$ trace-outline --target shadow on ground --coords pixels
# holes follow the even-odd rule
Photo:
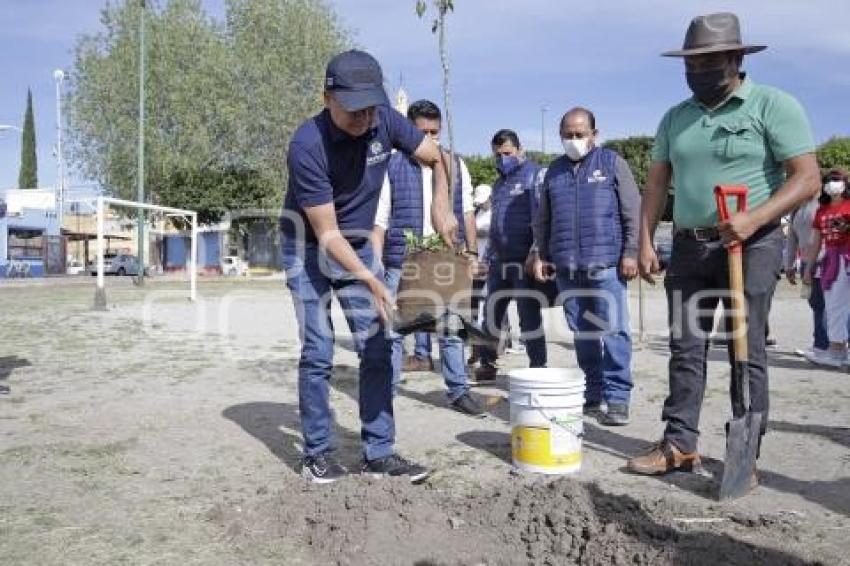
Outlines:
[[[296,473],[300,473],[303,455],[301,449],[303,441],[299,433],[300,427],[300,418],[297,406],[292,404],[265,402],[252,402],[229,407],[222,412],[222,416],[236,423],[246,432],[264,444],[268,450]],[[333,445],[343,447],[346,453],[352,452],[360,453],[360,439],[358,434],[337,426],[336,431],[338,439]]]
[[[850,516],[850,476],[828,481],[807,481],[789,477],[769,470],[759,469],[758,473],[760,486],[784,492],[798,495],[835,513]],[[696,473],[676,472],[661,476],[654,476],[657,480],[677,487],[707,499],[716,500],[723,471],[723,462],[717,459],[703,457],[703,471]],[[628,436],[585,422],[585,443],[588,449],[607,453],[625,460],[651,449],[652,443],[644,440]],[[814,430],[794,431],[826,435],[836,435],[835,430],[823,431],[832,427],[812,426]],[[805,429],[807,425],[794,425],[795,429],[801,427]],[[793,423],[784,423],[783,427]]]
[[[512,459],[511,438],[509,433],[497,431],[483,430],[477,430],[460,433],[455,438],[460,442],[470,447],[490,454],[508,464],[512,464]]]
[[[773,431],[814,435],[827,439],[846,448],[850,448],[850,427],[838,426],[830,426],[811,424],[794,423],[783,421],[770,421],[768,425],[768,429]]]
[[[15,356],[8,356],[4,357],[0,357],[0,381],[7,380],[13,370],[24,367],[30,367],[31,363],[26,359]],[[4,384],[0,384],[0,394],[7,394],[11,391],[10,387]]]

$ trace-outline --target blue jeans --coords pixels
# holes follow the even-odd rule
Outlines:
[[[511,299],[516,300],[520,322],[521,338],[525,345],[531,367],[545,367],[547,362],[546,342],[542,325],[541,302],[532,295],[534,291],[526,273],[522,262],[503,262],[495,260],[490,263],[487,279],[487,294],[485,302],[483,327],[491,336],[500,337],[506,317],[506,312]],[[481,351],[481,359],[483,363],[493,364],[498,356],[494,349],[483,347]]]
[[[331,296],[335,294],[343,310],[360,359],[359,410],[364,456],[368,461],[392,455],[395,433],[392,398],[391,346],[376,311],[371,293],[363,283],[355,279],[332,259],[321,266],[316,244],[306,244],[303,258],[296,253],[294,241],[285,238],[282,247],[287,286],[291,292],[296,314],[302,346],[298,369],[298,393],[305,456],[315,456],[333,449],[333,419],[329,404],[329,381],[332,374],[334,346],[333,324],[330,315]],[[380,266],[374,263],[370,246],[356,250],[362,261],[380,276]]]
[[[586,377],[585,400],[590,403],[604,402],[629,404],[632,385],[631,364],[632,346],[629,325],[629,317],[625,282],[620,278],[616,266],[593,271],[583,270],[570,271],[559,270],[556,277],[559,293],[564,297],[564,310],[569,327],[575,334],[575,346],[577,360]]]
[[[440,332],[439,345],[441,369],[450,402],[455,401],[469,390],[468,379],[464,358],[463,341],[455,334],[449,333],[444,330]],[[403,354],[403,337],[397,333],[391,332],[390,337],[392,344],[392,367],[393,375],[392,382],[395,387],[400,380]],[[386,285],[394,297],[398,290],[401,274],[400,268],[387,268],[384,275]],[[423,335],[428,342],[428,353],[421,357],[430,357],[430,334],[424,333],[416,333],[417,343],[420,339],[419,334]],[[444,325],[447,329],[450,325],[448,321],[444,321]]]
[[[414,332],[414,356],[420,359],[427,359],[431,357],[432,345],[430,333],[424,332]],[[392,291],[395,295],[395,290]]]

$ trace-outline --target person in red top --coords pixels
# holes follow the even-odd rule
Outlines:
[[[814,269],[820,269],[821,276],[820,280],[824,295],[828,338],[830,343],[826,355],[812,361],[835,367],[850,365],[847,348],[848,334],[848,318],[850,318],[850,181],[846,172],[834,169],[825,177],[820,206],[815,215],[813,222],[814,231],[808,256],[804,282],[811,284]],[[822,260],[817,261],[822,254]]]

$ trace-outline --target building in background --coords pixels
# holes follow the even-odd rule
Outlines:
[[[41,277],[47,274],[60,274],[65,272],[65,242],[62,236],[56,212],[54,191],[50,189],[30,189],[26,190],[10,189],[0,192],[0,277],[14,276],[31,277]]]

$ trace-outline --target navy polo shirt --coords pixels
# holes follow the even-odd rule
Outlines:
[[[375,127],[362,136],[355,138],[340,130],[334,125],[327,109],[302,124],[296,131],[289,144],[287,163],[288,171],[288,186],[283,210],[297,213],[303,221],[306,241],[316,243],[316,236],[302,209],[334,202],[338,227],[351,245],[358,246],[366,242],[365,235],[373,229],[378,202],[391,150],[395,148],[411,156],[425,137],[413,124],[398,112],[386,106],[377,106]],[[291,220],[284,217],[281,222],[281,230],[284,236],[294,237],[298,234]],[[351,234],[351,230],[363,232]]]

